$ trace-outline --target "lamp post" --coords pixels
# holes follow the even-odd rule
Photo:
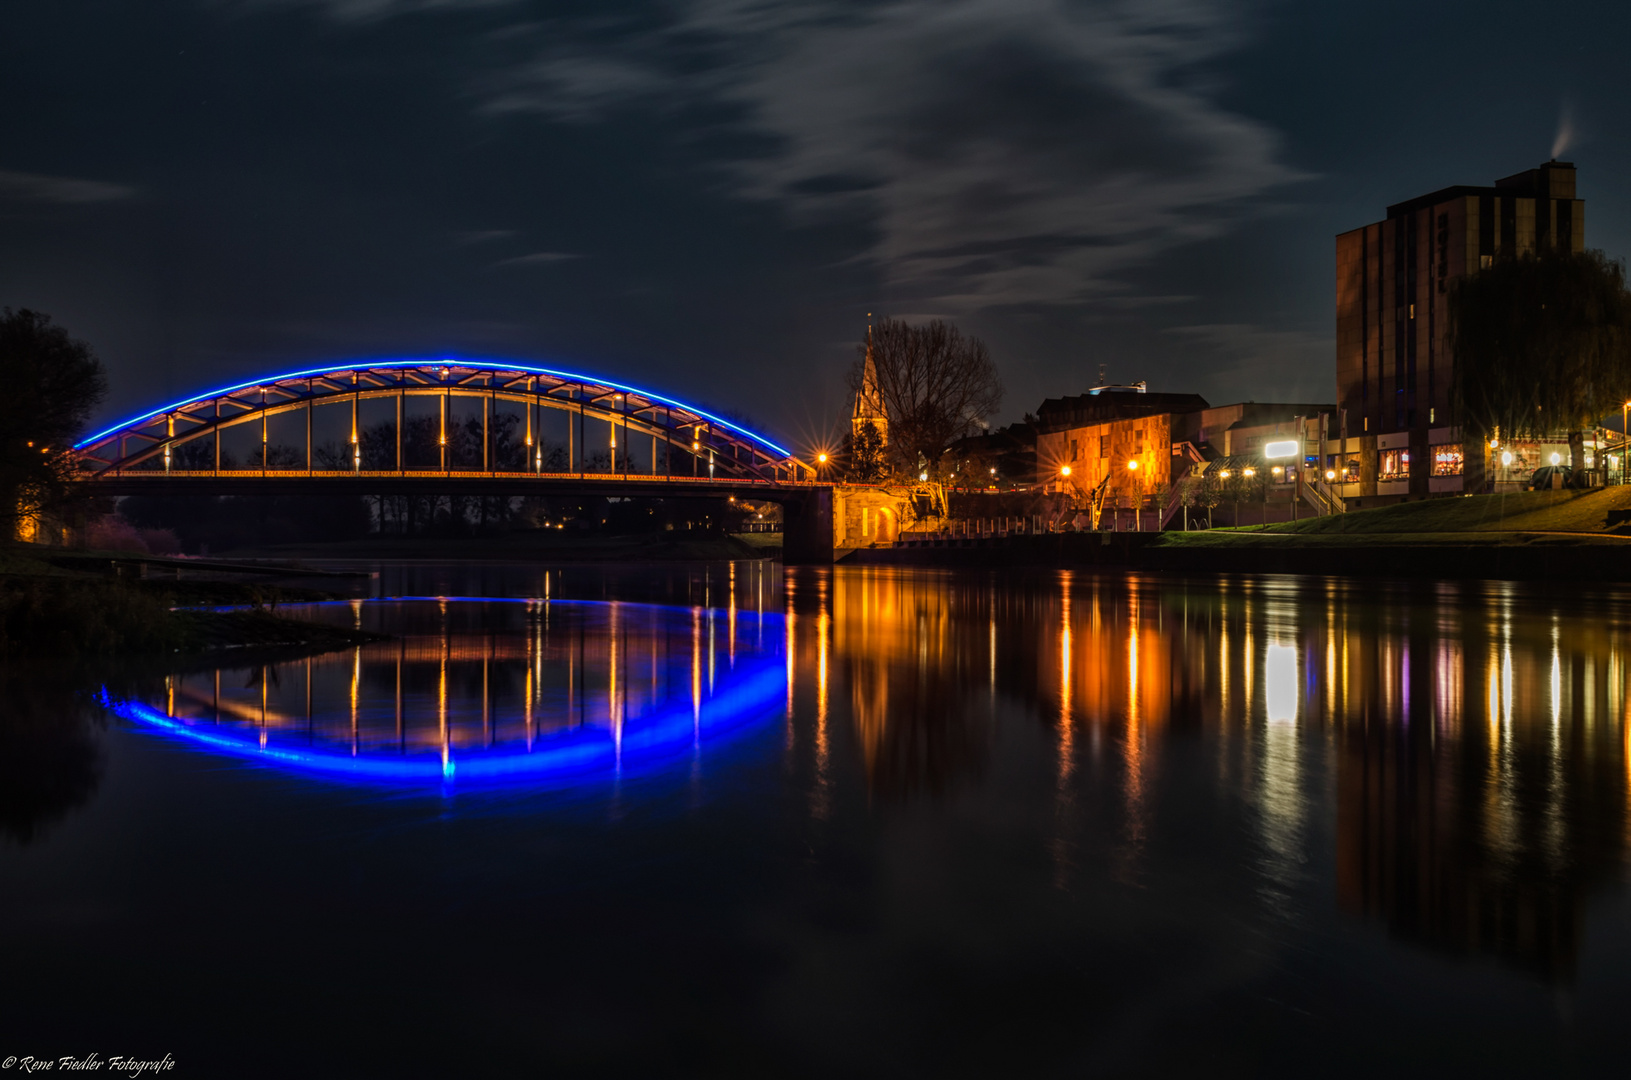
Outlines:
[[[1138,482],[1137,471],[1139,467],[1139,463],[1135,457],[1127,462],[1127,467],[1133,479],[1135,506],[1135,531],[1141,531],[1142,490]]]

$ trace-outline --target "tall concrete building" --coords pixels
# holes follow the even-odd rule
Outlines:
[[[1584,201],[1577,198],[1575,165],[1553,161],[1497,181],[1493,187],[1453,186],[1390,206],[1385,220],[1337,235],[1336,307],[1338,412],[1327,435],[1326,464],[1336,475],[1344,497],[1378,504],[1401,497],[1458,492],[1482,483],[1482,445],[1465,447],[1451,404],[1452,366],[1448,340],[1447,300],[1455,279],[1489,265],[1498,252],[1521,254],[1549,245],[1584,250]]]

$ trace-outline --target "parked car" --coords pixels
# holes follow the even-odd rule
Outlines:
[[[1555,487],[1560,488],[1568,486],[1572,466],[1564,465],[1548,465],[1536,469],[1525,490],[1549,490]]]

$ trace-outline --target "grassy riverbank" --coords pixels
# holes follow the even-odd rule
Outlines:
[[[1316,538],[1361,538],[1386,542],[1388,537],[1442,540],[1451,536],[1470,543],[1509,542],[1516,534],[1560,534],[1566,539],[1631,537],[1631,526],[1608,524],[1610,512],[1631,510],[1631,485],[1580,491],[1546,491],[1423,500],[1263,526],[1216,529],[1204,532],[1164,534],[1180,542],[1199,542],[1202,536],[1213,542],[1228,542],[1228,538],[1273,535],[1317,542]]]
[[[1579,491],[1549,491],[1426,500],[1265,526],[1162,533],[1140,549],[1136,563],[1151,570],[1325,573],[1387,576],[1592,581],[1631,581],[1631,525],[1610,524],[1612,513],[1631,509],[1631,487]]]
[[[274,609],[279,602],[317,599],[330,595],[316,591],[227,581],[191,582],[143,580],[134,571],[139,564],[124,562],[117,553],[69,553],[23,545],[0,547],[0,659],[12,661],[33,657],[67,658],[203,650],[236,646],[338,648],[377,637],[341,628],[280,617]],[[240,611],[172,610],[176,604],[250,605]]]

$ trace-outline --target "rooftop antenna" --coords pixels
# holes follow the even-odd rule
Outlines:
[[[1102,363],[1099,366],[1099,372],[1097,385],[1101,387],[1105,386],[1106,365]]]

